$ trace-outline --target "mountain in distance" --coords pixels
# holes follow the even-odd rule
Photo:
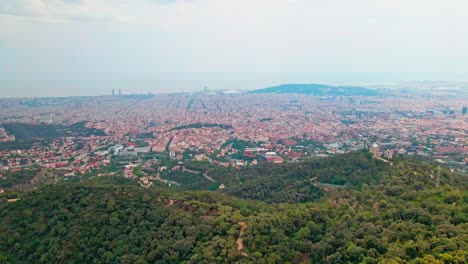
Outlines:
[[[275,86],[251,91],[248,93],[272,93],[287,94],[291,93],[313,95],[322,96],[322,95],[345,96],[376,96],[381,94],[380,90],[354,86],[335,86],[320,84],[282,84],[284,85]]]

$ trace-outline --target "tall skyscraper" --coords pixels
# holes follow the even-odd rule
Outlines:
[[[120,88],[119,90],[119,96],[123,95],[122,94],[122,90]]]
[[[112,91],[112,96],[115,96],[115,92],[113,88]]]

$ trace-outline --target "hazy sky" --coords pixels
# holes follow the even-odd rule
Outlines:
[[[21,96],[51,96],[109,94],[112,88],[126,92],[165,92],[201,90],[205,86],[212,89],[250,89],[285,83],[365,84],[420,80],[468,81],[468,0],[231,0],[44,0],[0,0],[0,97]]]

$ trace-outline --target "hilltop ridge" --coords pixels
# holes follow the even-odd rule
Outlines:
[[[348,95],[373,96],[379,95],[382,93],[376,89],[372,89],[356,86],[335,86],[320,84],[281,84],[283,85],[274,86],[256,90],[250,91],[250,93],[278,93],[282,94],[289,93],[305,94],[312,95],[327,95],[344,96]]]

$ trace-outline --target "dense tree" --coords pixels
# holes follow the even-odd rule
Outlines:
[[[58,262],[79,263],[311,263],[466,263],[468,259],[467,175],[442,170],[439,188],[430,176],[436,169],[432,164],[406,159],[396,160],[394,167],[374,161],[364,153],[362,157],[354,157],[354,165],[336,161],[315,161],[298,165],[294,173],[288,174],[295,166],[273,166],[269,171],[278,175],[306,175],[310,172],[322,171],[326,180],[340,180],[347,175],[356,182],[344,188],[329,189],[307,202],[297,198],[298,194],[318,193],[315,189],[302,192],[296,191],[304,187],[299,185],[291,187],[292,193],[269,184],[263,178],[244,184],[264,195],[255,197],[269,202],[243,199],[216,192],[204,191],[191,192],[173,191],[157,188],[145,189],[118,178],[97,178],[85,182],[49,185],[21,194],[21,200],[9,203],[1,198],[0,226],[0,263],[54,263]],[[363,177],[352,171],[351,166],[362,167]],[[290,203],[276,203],[272,197],[276,197]],[[268,176],[280,185],[286,184],[273,176]],[[344,167],[326,169],[329,164]],[[344,174],[333,176],[331,171]],[[369,171],[376,172],[371,179]],[[259,188],[257,182],[265,187]]]

